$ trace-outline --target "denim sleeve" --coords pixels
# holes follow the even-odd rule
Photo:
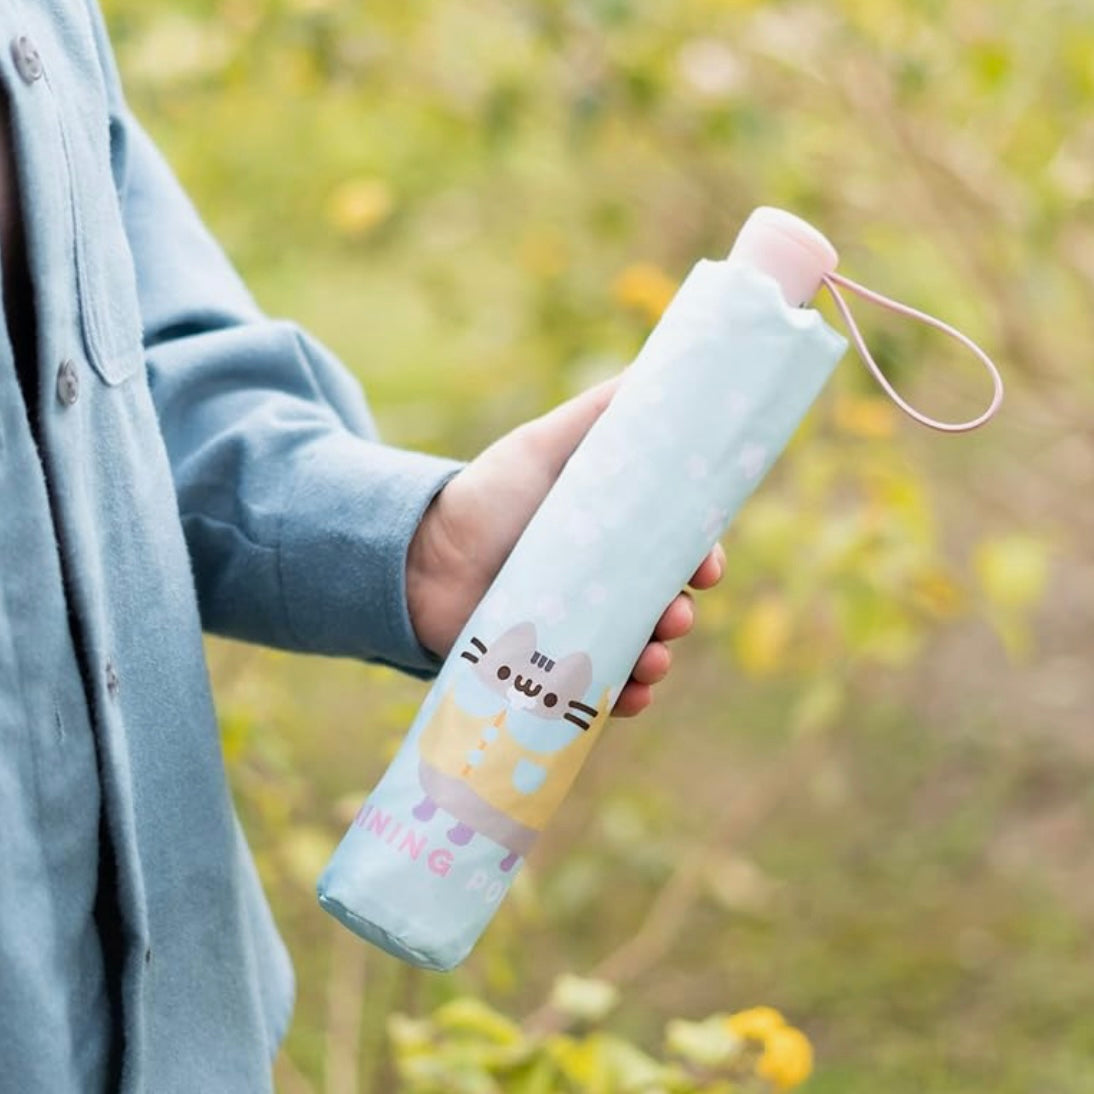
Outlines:
[[[406,551],[426,507],[460,465],[453,461],[381,444],[360,387],[328,350],[294,324],[264,317],[161,156],[125,104],[98,11],[93,11],[111,106],[113,170],[137,277],[150,386],[171,466],[205,628],[216,633],[300,651],[381,661],[424,676],[434,673],[440,662],[416,640],[406,607]]]

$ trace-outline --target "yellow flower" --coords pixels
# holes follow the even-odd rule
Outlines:
[[[368,178],[347,180],[337,187],[331,196],[327,210],[328,218],[335,228],[345,236],[356,237],[364,236],[388,217],[394,208],[394,198],[388,185],[382,179]]]
[[[770,1006],[758,1006],[730,1015],[726,1020],[726,1024],[732,1033],[743,1039],[765,1042],[772,1033],[785,1027],[785,1020],[780,1012]]]
[[[894,408],[883,398],[876,396],[860,396],[842,393],[836,397],[834,408],[834,421],[838,428],[853,435],[869,439],[886,439],[893,435],[895,423]]]
[[[780,1090],[788,1090],[801,1084],[811,1075],[813,1067],[813,1050],[808,1038],[798,1029],[786,1026],[771,1031],[766,1038],[763,1052],[756,1065],[756,1073]]]
[[[654,263],[634,263],[622,270],[613,283],[613,294],[617,302],[624,307],[639,312],[651,323],[656,323],[676,292],[677,284]]]
[[[545,279],[556,277],[565,271],[570,261],[565,238],[555,230],[539,227],[529,231],[521,241],[519,253],[520,259],[525,268],[534,274]]]
[[[910,592],[916,606],[938,618],[949,618],[958,614],[964,605],[965,599],[963,592],[949,577],[939,570],[928,570],[917,576],[911,584]]]
[[[782,662],[793,632],[793,621],[789,605],[778,594],[771,593],[762,596],[749,606],[740,622],[735,638],[735,651],[741,667],[750,675],[760,677],[774,673]],[[753,1008],[757,1012],[769,1012],[771,1008]],[[742,1015],[749,1015],[754,1011],[744,1011]]]

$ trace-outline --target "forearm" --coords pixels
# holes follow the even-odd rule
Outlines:
[[[417,672],[432,672],[436,662],[416,640],[406,606],[407,548],[431,499],[459,464],[381,444],[359,386],[328,350],[293,324],[269,319],[260,312],[143,130],[125,110],[120,115],[124,137],[123,213],[138,277],[150,385],[173,474],[205,628],[218,633],[297,650],[386,661]]]

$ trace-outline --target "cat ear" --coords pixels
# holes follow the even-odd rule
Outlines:
[[[579,699],[587,693],[592,680],[592,666],[588,655],[580,650],[566,656],[557,663],[550,676],[552,683],[552,690],[559,690],[566,699]]]
[[[517,651],[522,652],[526,650],[530,652],[535,650],[537,637],[535,624],[529,620],[514,625],[498,637],[494,643],[495,648],[503,645],[506,651],[510,653]]]

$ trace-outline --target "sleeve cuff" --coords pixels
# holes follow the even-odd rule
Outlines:
[[[316,437],[296,474],[279,539],[279,574],[287,621],[299,650],[385,663],[422,677],[434,676],[443,662],[419,643],[413,629],[407,608],[406,565],[408,546],[431,500],[463,466],[460,462],[364,440],[345,431]]]

